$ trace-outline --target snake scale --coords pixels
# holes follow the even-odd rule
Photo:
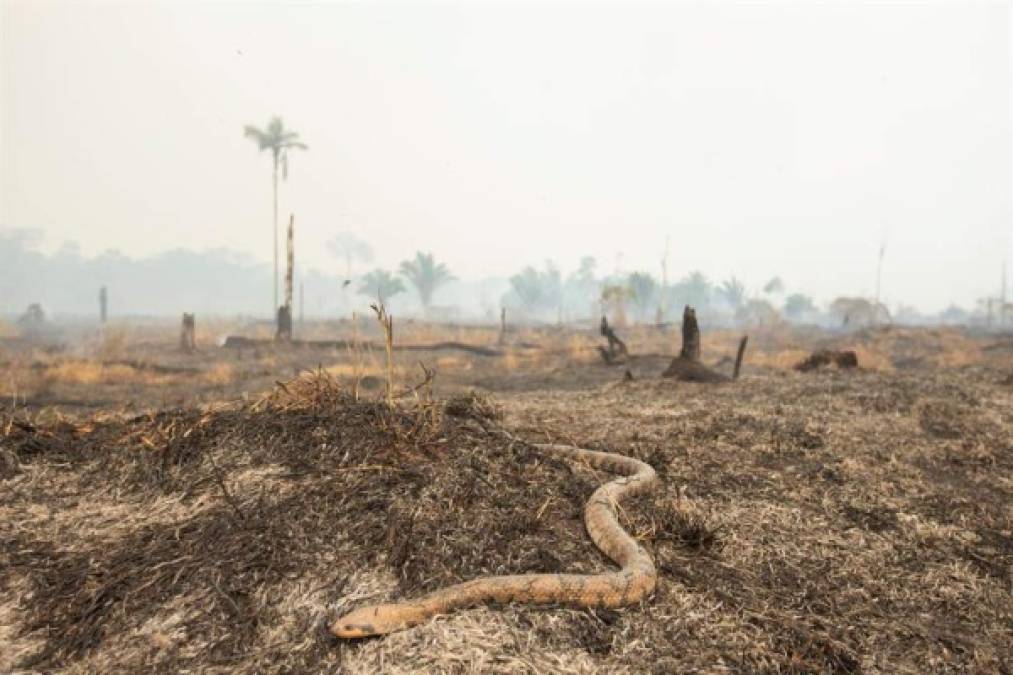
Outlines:
[[[654,469],[646,463],[627,456],[557,444],[533,444],[538,448],[621,476],[597,488],[585,505],[584,516],[585,527],[593,543],[621,568],[617,571],[592,575],[570,574],[527,574],[483,577],[439,589],[416,599],[361,607],[337,619],[329,629],[338,638],[359,638],[396,632],[458,609],[490,602],[504,603],[517,602],[542,605],[557,604],[590,608],[616,608],[633,604],[650,595],[656,589],[657,573],[650,555],[619,524],[616,506],[622,499],[652,490],[658,482]],[[518,440],[511,435],[500,431],[512,440]]]

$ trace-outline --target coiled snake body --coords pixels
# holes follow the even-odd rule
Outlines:
[[[584,520],[587,531],[594,544],[622,569],[614,572],[592,575],[568,574],[529,574],[485,577],[439,589],[417,599],[362,607],[337,619],[329,629],[339,638],[358,638],[395,632],[424,622],[437,615],[448,613],[456,609],[492,602],[504,603],[557,604],[591,608],[616,608],[633,604],[650,595],[655,590],[657,575],[651,556],[618,523],[616,506],[623,498],[651,491],[658,481],[651,465],[627,456],[555,444],[534,444],[537,448],[605,470],[623,475],[597,488],[585,505]]]

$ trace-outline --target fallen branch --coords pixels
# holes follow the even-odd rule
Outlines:
[[[480,356],[496,357],[505,355],[503,351],[488,347],[450,341],[430,344],[404,345],[393,345],[393,351],[461,351]],[[288,344],[294,347],[300,347],[318,349],[345,349],[360,348],[380,350],[383,346],[379,343],[360,342],[341,340],[291,340]],[[223,347],[229,349],[244,349],[262,347],[276,347],[277,343],[273,340],[250,338],[239,336],[228,336]]]

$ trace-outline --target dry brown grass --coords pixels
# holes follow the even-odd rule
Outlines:
[[[7,420],[0,427],[0,634],[0,670],[20,666],[45,671],[359,672],[1002,672],[1010,668],[1013,508],[1010,418],[1013,391],[983,367],[799,374],[758,369],[733,385],[709,386],[649,380],[561,389],[549,384],[496,397],[455,397],[438,406],[410,397],[395,409],[352,393],[323,374],[289,383],[266,399],[208,410],[187,408],[130,418],[103,415],[75,420]],[[580,518],[583,501],[606,476],[484,433],[484,424],[501,424],[532,440],[556,440],[631,454],[656,466],[664,486],[657,494],[623,506],[623,525],[654,552],[662,578],[654,599],[616,613],[509,606],[466,610],[384,639],[338,644],[320,630],[327,620],[358,603],[416,595],[437,586],[487,574],[540,571],[594,572],[610,566],[587,540]]]

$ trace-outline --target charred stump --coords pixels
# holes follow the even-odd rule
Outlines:
[[[180,348],[184,353],[191,353],[196,351],[196,342],[195,315],[191,313],[183,313],[182,318]]]
[[[680,353],[680,358],[696,362],[700,361],[701,351],[700,333],[698,323],[696,318],[695,309],[685,305],[682,326],[682,345]]]
[[[607,339],[608,343],[607,347],[598,347],[599,352],[606,364],[612,365],[624,362],[625,358],[630,355],[624,341],[617,336],[614,330],[609,324],[607,318],[603,315],[601,319],[600,330],[601,335]]]
[[[292,315],[290,307],[286,305],[283,305],[278,308],[277,319],[277,330],[275,340],[280,341],[291,342],[293,334],[292,325]]]
[[[700,361],[701,345],[699,326],[696,317],[694,308],[687,305],[684,309],[682,328],[682,346],[679,357],[674,358],[662,376],[683,381],[708,383],[727,382],[730,378],[709,368]]]

